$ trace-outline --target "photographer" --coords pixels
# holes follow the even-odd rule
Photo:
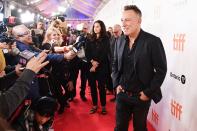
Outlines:
[[[5,92],[1,94],[0,95],[0,105],[4,105],[5,106],[0,106],[0,116],[4,118],[8,118],[15,110],[24,99],[28,93],[30,88],[31,83],[36,73],[39,72],[40,69],[49,63],[48,61],[47,61],[43,63],[47,55],[43,52],[41,52],[38,56],[33,58],[27,63],[26,68],[21,75],[17,80],[14,85]]]

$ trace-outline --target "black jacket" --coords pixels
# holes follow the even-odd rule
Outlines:
[[[139,40],[137,41],[134,59],[134,69],[136,72],[140,81],[143,86],[143,91],[145,95],[154,100],[155,103],[157,103],[161,100],[162,96],[160,87],[163,82],[166,75],[167,69],[167,65],[165,53],[161,40],[157,37],[142,30],[141,30],[139,34]],[[121,36],[115,45],[114,50],[114,56],[112,64],[112,73],[113,85],[115,89],[119,84],[121,74],[122,66],[122,57],[124,49],[126,42],[126,36]]]
[[[99,78],[104,79],[105,79],[107,75],[109,72],[108,64],[109,64],[108,56],[110,52],[110,44],[109,39],[107,36],[105,37],[94,40],[89,40],[89,41],[86,46],[86,56],[88,61],[90,65],[89,68],[93,67],[91,66],[93,65],[89,62],[92,60],[94,60],[98,62],[99,64],[97,68],[96,69],[96,73],[97,73]]]
[[[8,87],[11,87],[14,83],[18,77],[15,71],[13,71],[0,78],[0,92],[4,92],[5,91],[8,89],[10,88]]]
[[[7,90],[7,91],[1,94],[0,95],[0,116],[6,118],[8,118],[16,109],[22,102],[28,93],[30,88],[30,85],[35,75],[36,74],[32,71],[28,69],[25,69],[21,75],[17,80],[14,85]]]

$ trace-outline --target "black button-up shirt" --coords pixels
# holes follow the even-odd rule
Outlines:
[[[141,88],[141,84],[138,77],[136,73],[137,73],[135,68],[134,65],[135,61],[136,63],[135,58],[136,46],[138,39],[138,38],[135,40],[133,45],[131,49],[129,47],[129,39],[127,36],[126,41],[126,43],[124,49],[122,63],[123,67],[122,70],[122,74],[120,78],[120,85],[125,89],[123,90],[129,91],[135,93],[139,93],[141,91],[140,86]]]

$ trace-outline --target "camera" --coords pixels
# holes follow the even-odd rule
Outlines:
[[[27,63],[31,58],[35,56],[35,54],[27,50],[25,50],[19,53],[19,64],[23,65],[21,66],[24,67],[25,67]]]
[[[12,45],[14,43],[15,39],[13,37],[9,37],[7,33],[5,32],[7,32],[7,28],[5,24],[2,22],[0,24],[0,42],[4,42],[9,45]]]
[[[80,58],[82,61],[87,62],[87,59],[85,55],[85,49],[84,48],[86,40],[84,36],[83,35],[79,35],[81,36],[78,36],[76,41],[72,48],[73,51],[77,54],[78,58]]]
[[[85,37],[81,35],[82,36],[78,36],[76,41],[74,45],[73,43],[73,47],[72,50],[76,53],[77,53],[81,50],[85,43]]]
[[[11,16],[7,18],[2,19],[4,20],[0,22],[0,42],[6,42],[7,44],[12,45],[14,43],[15,39],[13,37],[9,37],[7,33],[6,32],[8,31],[7,26],[12,27],[16,25],[17,25],[21,24],[20,19],[12,16]]]

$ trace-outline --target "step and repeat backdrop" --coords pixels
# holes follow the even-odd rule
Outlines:
[[[152,124],[155,127],[156,131],[196,131],[197,129],[197,73],[197,14],[196,16],[197,8],[197,0],[120,0],[110,0],[106,5],[97,15],[95,19],[100,19],[104,21],[107,27],[112,26],[115,24],[120,24],[121,15],[121,11],[124,5],[129,4],[135,4],[141,9],[142,13],[142,29],[156,35],[160,37],[163,43],[166,53],[167,58],[168,70],[165,80],[162,86],[163,98],[161,102],[157,104],[152,103],[149,112],[148,119]]]

